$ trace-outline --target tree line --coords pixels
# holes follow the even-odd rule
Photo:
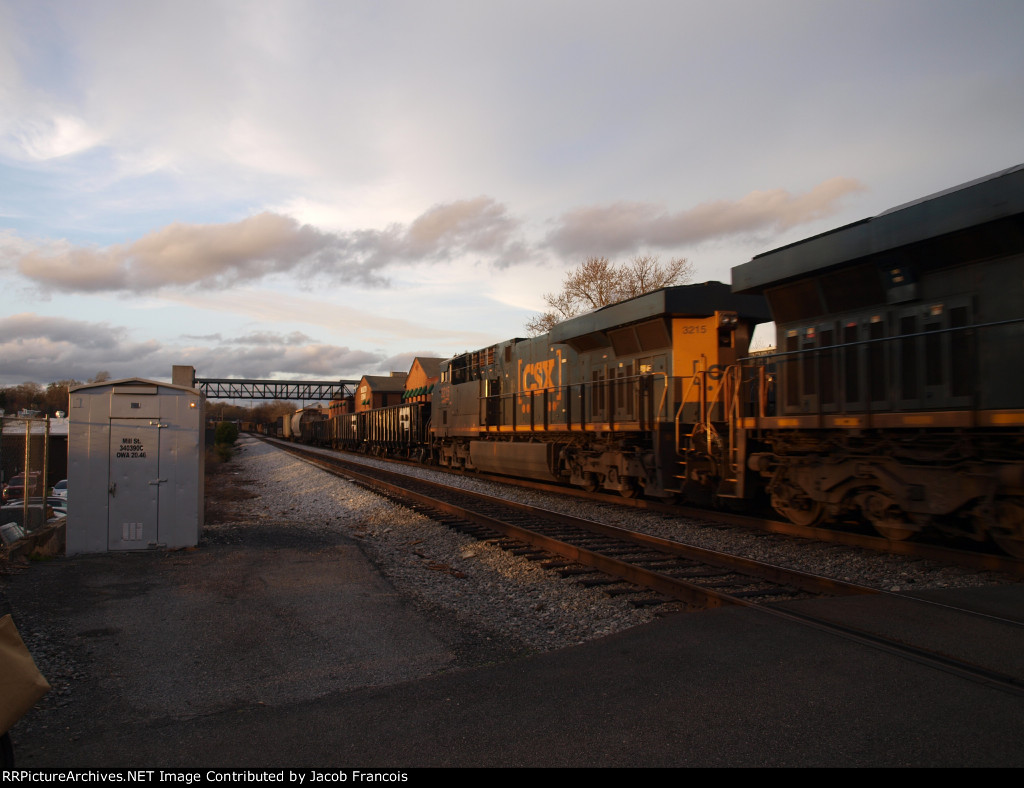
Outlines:
[[[12,386],[0,387],[0,409],[7,415],[17,415],[21,410],[36,411],[41,415],[55,417],[58,411],[66,413],[69,405],[69,389],[74,386],[81,385],[83,381],[72,379],[65,379],[49,383],[45,386],[35,382],[26,382]],[[102,382],[109,379],[109,373],[102,371],[87,382]]]

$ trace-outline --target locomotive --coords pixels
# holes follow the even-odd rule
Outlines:
[[[1014,361],[1024,338],[1024,166],[1019,166],[756,257],[733,269],[732,287],[716,282],[667,288],[568,319],[540,337],[512,339],[444,361],[430,400],[340,416],[313,426],[317,443],[412,456],[446,466],[564,483],[582,488],[723,506],[765,498],[788,519],[808,526],[849,518],[863,518],[890,540],[904,539],[926,529],[977,540],[992,539],[1013,555],[1024,556],[1024,368]],[[774,319],[779,346],[771,356],[749,355],[753,327]]]
[[[746,356],[753,325],[768,319],[765,301],[759,296],[733,294],[727,285],[712,282],[664,289],[605,307],[558,324],[547,334],[531,339],[513,339],[442,363],[440,382],[434,397],[431,430],[438,464],[568,483],[590,490],[600,488],[631,497],[640,493],[661,498],[713,494],[743,497],[725,466],[729,455],[720,437],[726,432],[736,364]]]
[[[990,537],[1009,553],[1024,558],[1024,375],[1019,356],[1024,336],[1024,166],[1018,166],[824,234],[769,252],[733,269],[733,290],[767,296],[777,328],[778,345],[769,393],[775,398],[770,409],[762,396],[758,413],[741,421],[753,449],[746,460],[764,479],[773,507],[793,521],[811,524],[859,514],[889,539],[905,539],[925,529],[980,540]]]

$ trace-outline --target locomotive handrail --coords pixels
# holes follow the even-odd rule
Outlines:
[[[688,401],[688,395],[696,383],[700,375],[699,371],[695,370],[693,376],[691,376],[689,385],[682,393],[677,411],[674,418],[675,441],[676,455],[681,454],[680,427],[681,415]]]
[[[663,411],[667,417],[667,400],[669,385],[669,379],[666,372],[655,372],[648,374],[655,375],[661,375],[664,379],[664,384],[660,402],[659,403],[657,413],[658,418],[656,420],[659,424],[661,421],[661,415]]]

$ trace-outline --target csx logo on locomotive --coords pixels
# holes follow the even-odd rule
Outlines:
[[[561,362],[561,351],[556,351],[556,357],[524,364],[520,359],[518,373],[520,394],[519,403],[522,413],[529,413],[530,399],[521,395],[528,392],[541,391],[546,389],[553,390],[549,394],[549,409],[553,410],[562,399]]]

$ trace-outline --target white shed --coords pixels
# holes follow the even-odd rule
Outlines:
[[[70,390],[68,461],[68,523],[66,535],[66,554],[197,546],[203,525],[204,467],[204,396],[194,388],[134,378],[76,386]]]

